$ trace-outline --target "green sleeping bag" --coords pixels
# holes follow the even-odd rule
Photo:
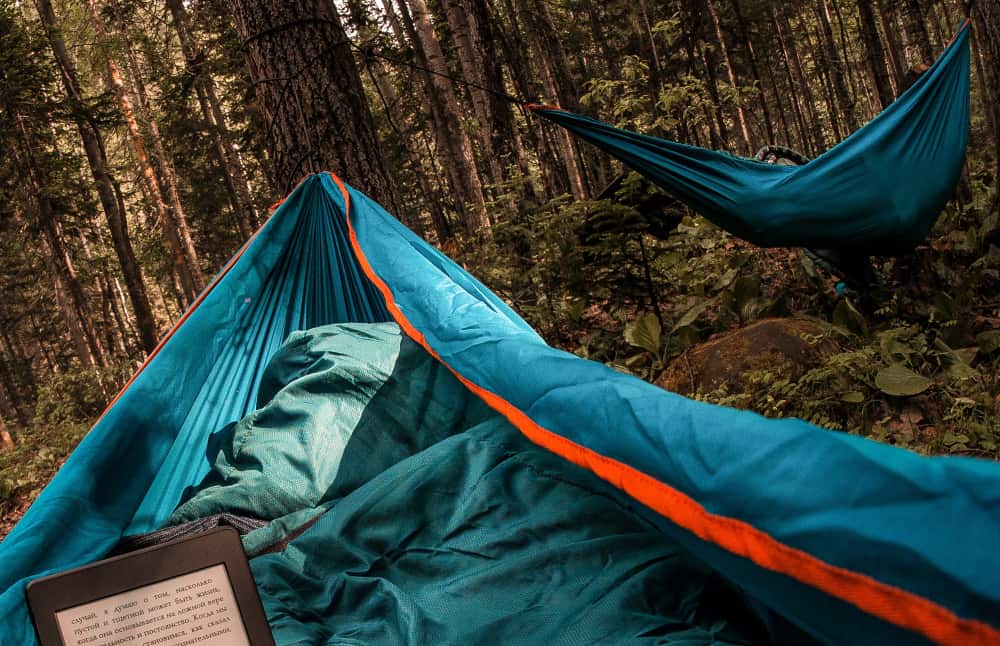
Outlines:
[[[752,605],[739,590],[662,534],[634,501],[595,476],[528,442],[514,427],[467,392],[452,374],[391,324],[330,325],[293,335],[269,364],[259,391],[258,410],[213,436],[208,447],[213,468],[200,485],[187,493],[171,524],[226,511],[274,521],[243,539],[251,555],[273,549],[250,562],[278,644],[464,644],[483,643],[552,644],[645,643],[728,644],[767,643],[770,635]]]

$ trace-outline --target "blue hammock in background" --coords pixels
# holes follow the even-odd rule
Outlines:
[[[724,153],[627,131],[596,120],[550,106],[528,105],[531,110],[612,155],[717,225],[758,246],[848,250],[864,255],[890,255],[904,253],[923,242],[954,190],[962,172],[968,139],[969,109],[969,27],[967,22],[937,61],[907,91],[869,123],[820,156],[801,166],[770,165]]]
[[[746,594],[777,642],[1000,644],[1000,464],[958,456],[932,458],[795,420],[769,420],[752,413],[696,402],[551,347],[494,294],[449,259],[409,231],[373,201],[325,172],[305,179],[203,293],[72,454],[0,547],[0,641],[7,645],[35,643],[23,589],[32,578],[103,558],[121,537],[162,527],[187,491],[209,473],[208,436],[254,412],[268,362],[292,332],[335,323],[395,322],[403,336],[452,372],[465,399],[494,410],[501,421],[558,463],[571,463],[611,486],[670,545],[676,546]],[[337,542],[339,515],[303,534],[295,552],[329,568],[339,567],[325,540]],[[286,596],[282,617],[299,610],[305,618],[344,609],[312,586],[323,582],[312,574],[301,582],[312,596]],[[509,594],[516,584],[530,600],[535,591],[509,572],[492,580]],[[557,520],[598,542],[602,532],[582,518]],[[417,456],[431,467],[451,454],[442,443]],[[575,621],[552,606],[546,636]],[[642,637],[623,634],[609,640],[621,643]],[[492,508],[504,510],[505,500],[500,492]],[[611,564],[593,575],[608,580]],[[622,616],[644,611],[624,604]]]

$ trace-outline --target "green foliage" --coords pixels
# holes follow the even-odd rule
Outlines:
[[[39,386],[35,414],[35,423],[54,427],[91,421],[103,410],[112,393],[122,381],[122,371],[114,369],[82,368],[76,367],[64,372],[50,375],[47,381]]]
[[[857,434],[922,452],[1000,457],[1000,300],[1000,251],[996,244],[997,215],[982,203],[949,212],[937,228],[945,233],[910,258],[884,260],[879,269],[888,284],[876,304],[864,306],[836,295],[833,278],[816,268],[799,250],[761,250],[736,240],[701,218],[688,216],[666,237],[654,236],[635,210],[615,201],[575,203],[564,197],[536,207],[518,233],[526,236],[533,255],[520,288],[515,288],[510,260],[502,251],[507,227],[497,226],[497,246],[463,258],[469,267],[512,301],[549,342],[616,369],[655,382],[673,362],[714,333],[736,329],[766,317],[802,315],[825,326],[826,332],[804,340],[817,349],[816,358],[794,376],[778,364],[754,367],[737,382],[715,392],[687,393],[703,401],[749,409],[771,417],[796,417],[829,428]],[[580,230],[587,223],[600,230],[581,241]],[[618,197],[625,198],[638,188],[627,181]]]
[[[880,370],[875,377],[875,384],[879,390],[888,395],[906,397],[917,395],[927,390],[934,382],[930,379],[919,374],[899,364],[893,364]]]
[[[0,452],[0,520],[0,535],[6,534],[6,519],[15,515],[33,501],[53,476],[66,457],[85,434],[89,425],[80,423],[52,426],[45,424],[33,425],[16,433],[16,441],[13,448],[5,452]]]

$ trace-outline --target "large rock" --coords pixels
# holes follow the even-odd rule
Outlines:
[[[793,378],[815,366],[822,357],[837,350],[837,346],[828,336],[829,327],[819,322],[802,319],[776,318],[759,321],[743,328],[718,334],[672,361],[656,383],[663,388],[683,394],[713,391],[725,385],[733,392],[743,390],[740,383],[746,371],[765,369],[780,372]]]

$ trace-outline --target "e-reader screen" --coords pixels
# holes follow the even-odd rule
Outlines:
[[[28,600],[42,646],[270,646],[274,644],[238,534],[229,527],[116,557],[32,582],[28,588]]]
[[[147,643],[158,646],[190,646],[206,642],[216,646],[251,646],[223,563],[211,567],[56,612],[55,616],[63,642],[68,646],[104,646]]]

